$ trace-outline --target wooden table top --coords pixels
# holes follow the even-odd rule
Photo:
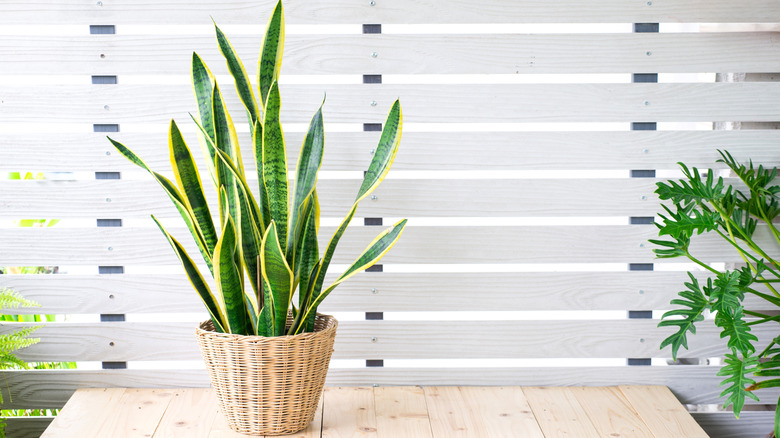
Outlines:
[[[285,436],[298,438],[341,437],[426,437],[430,438],[485,437],[567,437],[578,438],[601,437],[696,438],[707,436],[667,387],[661,386],[620,386],[616,387],[326,387],[315,419],[303,432]],[[137,437],[236,438],[246,436],[231,431],[218,409],[215,393],[210,388],[156,389],[98,388],[78,390],[44,433],[42,438]]]

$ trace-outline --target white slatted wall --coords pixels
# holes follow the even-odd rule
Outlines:
[[[780,6],[773,0],[726,1],[602,0],[596,2],[512,0],[290,0],[286,2],[288,36],[282,73],[283,114],[293,164],[305,126],[326,92],[326,152],[320,189],[325,239],[347,209],[379,134],[373,131],[397,96],[402,100],[406,131],[393,171],[372,200],[365,201],[335,260],[347,264],[381,227],[361,224],[409,216],[411,223],[398,245],[383,260],[381,272],[367,272],[340,287],[321,308],[342,319],[329,384],[668,385],[685,404],[719,404],[717,369],[706,361],[724,353],[717,331],[703,324],[684,356],[692,365],[666,366],[670,353],[657,348],[668,332],[654,327],[686,277],[679,262],[656,261],[647,242],[657,231],[648,221],[659,209],[653,185],[674,170],[676,161],[711,167],[721,147],[742,158],[777,166],[777,130],[711,130],[713,122],[780,122],[780,82],[714,83],[715,73],[768,73],[780,71],[780,42],[772,24],[780,21]],[[229,79],[213,39],[210,16],[227,32],[252,74],[271,1],[32,0],[0,3],[0,171],[46,172],[46,181],[0,181],[0,266],[58,265],[59,275],[0,276],[0,282],[43,304],[41,312],[68,316],[37,331],[42,341],[18,354],[29,361],[79,361],[80,370],[1,372],[6,407],[61,407],[76,388],[95,386],[207,386],[194,339],[195,320],[205,318],[167,243],[149,220],[150,213],[163,217],[188,241],[163,191],[110,148],[105,131],[130,147],[158,171],[168,170],[166,123],[172,117],[187,128],[185,138],[197,143],[187,113],[195,110],[188,80],[190,52],[197,49],[223,83]],[[770,430],[771,412],[747,412],[739,424],[727,413],[695,414],[713,437],[757,436]],[[712,240],[701,245],[709,262],[737,262],[736,257]],[[63,219],[55,228],[19,229],[13,220],[42,217]],[[11,423],[22,436],[35,436],[46,421]],[[243,135],[238,98],[225,92]],[[714,25],[699,33],[700,23],[737,23],[735,27]],[[764,394],[769,405],[778,393]]]

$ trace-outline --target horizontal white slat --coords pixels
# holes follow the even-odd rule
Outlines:
[[[620,384],[627,385],[668,385],[683,404],[711,404],[720,403],[718,385],[722,378],[715,376],[720,367],[710,366],[678,366],[664,367],[654,366],[632,367],[551,367],[479,368],[441,367],[437,368],[376,367],[370,368],[330,368],[326,382],[328,386],[362,385],[482,385],[561,386],[608,386]],[[77,388],[119,387],[146,388],[161,387],[170,388],[205,387],[210,384],[205,370],[126,370],[58,370],[2,371],[0,377],[5,383],[0,389],[9,408],[61,408]],[[764,398],[769,401],[774,392],[764,391]]]
[[[671,349],[659,350],[658,345],[675,329],[657,327],[658,320],[636,319],[632,320],[520,321],[341,321],[335,346],[334,359],[459,359],[482,358],[671,358]],[[168,323],[107,322],[103,323],[49,323],[35,332],[40,342],[17,352],[18,357],[27,361],[122,361],[145,360],[193,360],[200,357],[194,334],[196,323]],[[715,357],[729,351],[719,337],[720,330],[712,324],[698,324],[696,336],[689,337],[689,350],[680,350],[678,357]],[[769,328],[755,326],[752,332],[764,343],[777,334]],[[4,333],[35,323],[8,323],[0,326],[0,332]]]
[[[724,438],[767,437],[773,429],[774,421],[774,409],[769,409],[765,411],[743,411],[737,420],[731,411],[722,412],[693,412],[692,416],[710,437]],[[767,404],[771,402],[767,398]]]
[[[4,430],[6,436],[17,438],[39,438],[43,432],[53,420],[54,417],[11,417],[9,418],[4,418],[2,422],[6,424]]]
[[[673,2],[657,1],[649,3],[642,1],[603,0],[596,3],[585,3],[575,0],[551,2],[532,0],[485,0],[478,2],[463,0],[450,0],[446,2],[431,0],[406,0],[378,1],[373,7],[368,1],[332,0],[325,2],[313,2],[290,0],[285,3],[286,18],[290,24],[311,23],[511,23],[545,23],[682,22],[780,22],[780,15],[773,0],[745,0],[736,7],[733,2],[726,0],[680,0]],[[232,22],[246,24],[264,24],[275,1],[226,0],[218,3],[207,0],[173,0],[162,3],[150,1],[124,0],[105,2],[99,6],[93,0],[70,0],[66,1],[33,0],[22,3],[4,3],[0,9],[0,24],[32,23],[37,24],[92,24],[96,22],[116,24],[177,24],[208,23],[211,15],[219,22]]]
[[[291,35],[286,38],[282,74],[326,75],[331,74],[473,74],[624,73],[649,71],[667,73],[695,73],[733,71],[748,72],[780,71],[780,46],[771,33],[703,33],[579,34],[525,35],[520,34],[478,35]],[[14,54],[0,62],[3,74],[48,74],[54,66],[58,74],[81,75],[169,75],[174,73],[188,75],[192,52],[196,51],[217,72],[225,72],[224,62],[212,35],[172,35],[161,40],[160,35],[119,35],[50,36],[8,36],[0,40],[0,53],[9,52]],[[229,38],[251,74],[255,76],[260,35],[236,35]]]
[[[414,180],[388,179],[372,194],[377,198],[371,198],[362,203],[358,214],[369,217],[459,217],[552,216],[652,216],[660,209],[655,191],[657,180],[652,178],[619,179],[501,179],[497,180],[431,179]],[[119,213],[123,218],[138,217],[146,218],[153,211],[156,217],[180,217],[162,188],[150,177],[143,181],[128,180],[62,181],[0,181],[0,192],[5,193],[4,208],[0,216],[21,218],[40,217],[107,217]],[[325,180],[318,181],[317,190],[323,217],[336,217],[345,215],[350,209],[362,180]],[[204,181],[207,199],[212,207],[212,213],[216,215],[217,195],[212,185]],[[249,180],[250,187],[257,187],[257,180]]]
[[[715,149],[726,149],[743,162],[752,157],[754,162],[772,166],[780,165],[776,150],[780,137],[780,130],[721,130],[713,131],[531,132],[422,132],[408,131],[403,134],[400,150],[393,165],[393,170],[545,170],[672,169],[680,160],[691,166],[724,168],[723,164],[715,163],[719,157]],[[128,168],[128,161],[116,152],[102,133],[69,134],[65,133],[40,133],[32,126],[29,133],[0,136],[0,170],[7,171],[33,170],[38,171],[115,171]],[[366,170],[371,159],[370,150],[375,147],[379,137],[379,132],[331,132],[326,129],[323,171],[344,170]],[[152,133],[121,133],[121,139],[151,167],[161,171],[170,167],[167,144],[167,127],[161,126]],[[290,170],[294,170],[304,133],[287,131],[286,135]],[[200,161],[202,156],[193,135],[184,135],[191,140],[194,155]],[[247,168],[254,158],[250,146],[242,149]],[[248,134],[243,134],[241,143],[249,146]]]
[[[427,264],[602,263],[650,263],[657,261],[647,240],[657,238],[656,227],[631,225],[619,226],[560,226],[443,226],[408,226],[399,241],[381,261],[385,263]],[[0,256],[0,266],[61,265],[180,265],[160,231],[152,227],[151,218],[149,228],[34,228],[0,229],[0,240],[5,244]],[[354,226],[349,228],[340,242],[333,263],[352,263],[370,241],[385,227]],[[691,252],[704,262],[741,262],[739,255],[718,236],[694,236]],[[772,257],[780,257],[780,250],[774,248],[768,230],[760,227],[755,237]],[[171,228],[171,232],[176,235],[194,258],[199,258],[187,230]],[[320,247],[324,248],[336,227],[322,227],[320,231]],[[684,260],[674,259],[667,263],[676,263]]]
[[[441,264],[464,263],[476,264],[495,263],[505,264],[520,263],[630,263],[651,262],[655,259],[646,240],[656,237],[656,228],[648,226],[516,226],[482,227],[450,226],[446,227],[408,226],[398,243],[382,260],[386,263],[408,263]],[[15,266],[76,264],[123,265],[179,265],[178,261],[159,230],[152,228],[151,218],[149,228],[104,228],[86,229],[50,228],[0,229],[0,241],[5,242],[3,251],[0,255],[0,266]],[[347,230],[334,256],[334,263],[351,263],[383,227],[354,227]],[[709,254],[703,260],[738,261],[739,257],[720,245],[713,244],[713,239],[703,239],[705,243],[698,247]],[[199,258],[187,231],[171,229],[193,256]],[[320,244],[323,249],[336,227],[322,227],[320,231]]]
[[[408,273],[372,272],[358,275],[343,284],[320,305],[321,312],[392,312],[483,311],[562,311],[666,309],[689,278],[685,272],[638,272],[473,273]],[[24,308],[13,311],[18,313],[79,314],[187,313],[204,312],[203,305],[184,275],[21,275],[0,277],[0,287],[8,287],[41,304],[41,308]],[[749,295],[745,302],[747,308],[755,310],[771,308],[765,301]],[[706,273],[697,273],[698,280],[705,281]],[[326,282],[330,283],[337,274],[332,272]]]
[[[283,108],[282,117],[284,122],[308,123],[326,93],[325,122],[383,122],[393,100],[401,98],[405,123],[467,123],[556,122],[625,122],[778,121],[780,116],[776,103],[780,98],[780,83],[774,82],[738,83],[536,84],[480,85],[288,85],[282,87]],[[168,123],[171,116],[183,124],[191,123],[188,113],[194,112],[194,100],[189,86],[147,86],[122,84],[113,86],[26,87],[1,90],[4,101],[0,108],[3,123],[83,123],[120,123],[144,123]],[[245,122],[236,93],[224,93],[235,112],[235,123],[244,126]],[[121,133],[111,136],[121,141]],[[370,106],[371,101],[378,101],[378,106]],[[53,94],[59,97],[55,100],[50,99]]]

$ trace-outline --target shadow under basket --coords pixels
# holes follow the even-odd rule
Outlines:
[[[202,322],[196,332],[199,346],[218,400],[219,407],[230,428],[237,432],[249,435],[271,435],[295,433],[303,429],[312,421],[318,406],[333,349],[338,322],[333,316],[318,314],[315,321],[315,331],[292,336],[265,337],[217,333],[211,321]]]

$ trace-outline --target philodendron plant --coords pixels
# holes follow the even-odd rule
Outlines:
[[[200,142],[218,199],[219,227],[212,220],[212,209],[206,202],[198,168],[176,123],[171,120],[169,134],[170,157],[176,184],[152,170],[128,148],[113,139],[108,138],[126,158],[151,173],[171,199],[189,230],[214,280],[214,287],[210,287],[193,260],[180,243],[152,216],[180,260],[190,281],[203,301],[218,332],[248,335],[275,336],[296,334],[313,330],[317,307],[340,283],[373,265],[397,242],[406,224],[404,219],[378,235],[355,261],[331,284],[325,287],[325,277],[339,241],[355,213],[359,202],[369,196],[387,174],[396,154],[401,136],[402,116],[399,101],[395,102],[389,112],[377,147],[351,208],[320,255],[318,243],[320,208],[316,189],[317,175],[322,163],[324,139],[322,105],[312,118],[298,157],[294,182],[289,182],[285,142],[280,121],[280,93],[278,82],[285,33],[282,4],[279,0],[270,18],[260,53],[257,98],[243,65],[225,34],[215,25],[217,41],[247,114],[257,172],[257,187],[251,187],[245,172],[236,131],[215,77],[195,52],[192,57],[192,80],[198,108],[198,117],[191,116],[198,129]],[[292,326],[285,327],[289,312],[295,317]],[[292,302],[297,288],[298,305]]]
[[[650,240],[661,247],[654,250],[659,258],[685,257],[702,267],[711,276],[702,282],[689,271],[690,281],[671,303],[675,309],[665,313],[659,326],[675,327],[677,331],[662,342],[661,347],[671,346],[672,356],[676,359],[680,347],[688,348],[687,333],[696,334],[695,323],[703,321],[705,312],[714,312],[714,323],[720,330],[730,352],[725,355],[725,364],[717,375],[725,377],[721,397],[726,397],[725,406],[733,405],[733,412],[738,418],[747,398],[760,400],[753,391],[780,386],[780,336],[760,341],[750,328],[760,324],[776,325],[779,321],[780,295],[777,285],[780,281],[780,260],[775,255],[780,241],[780,233],[774,222],[780,213],[780,185],[775,184],[777,168],[740,164],[727,152],[719,152],[723,159],[717,160],[729,167],[744,184],[745,190],[726,183],[710,169],[704,177],[696,168],[690,169],[679,162],[685,179],[658,184],[656,192],[663,201],[671,201],[673,206],[662,205],[666,213],[660,215],[659,234],[665,240]],[[731,269],[716,269],[690,253],[691,237],[704,233],[717,235],[740,256],[744,266]],[[762,305],[758,309],[774,310],[766,313],[746,308],[745,299],[752,296]],[[780,437],[780,407],[775,414],[774,434]],[[768,378],[757,382],[754,377]]]

